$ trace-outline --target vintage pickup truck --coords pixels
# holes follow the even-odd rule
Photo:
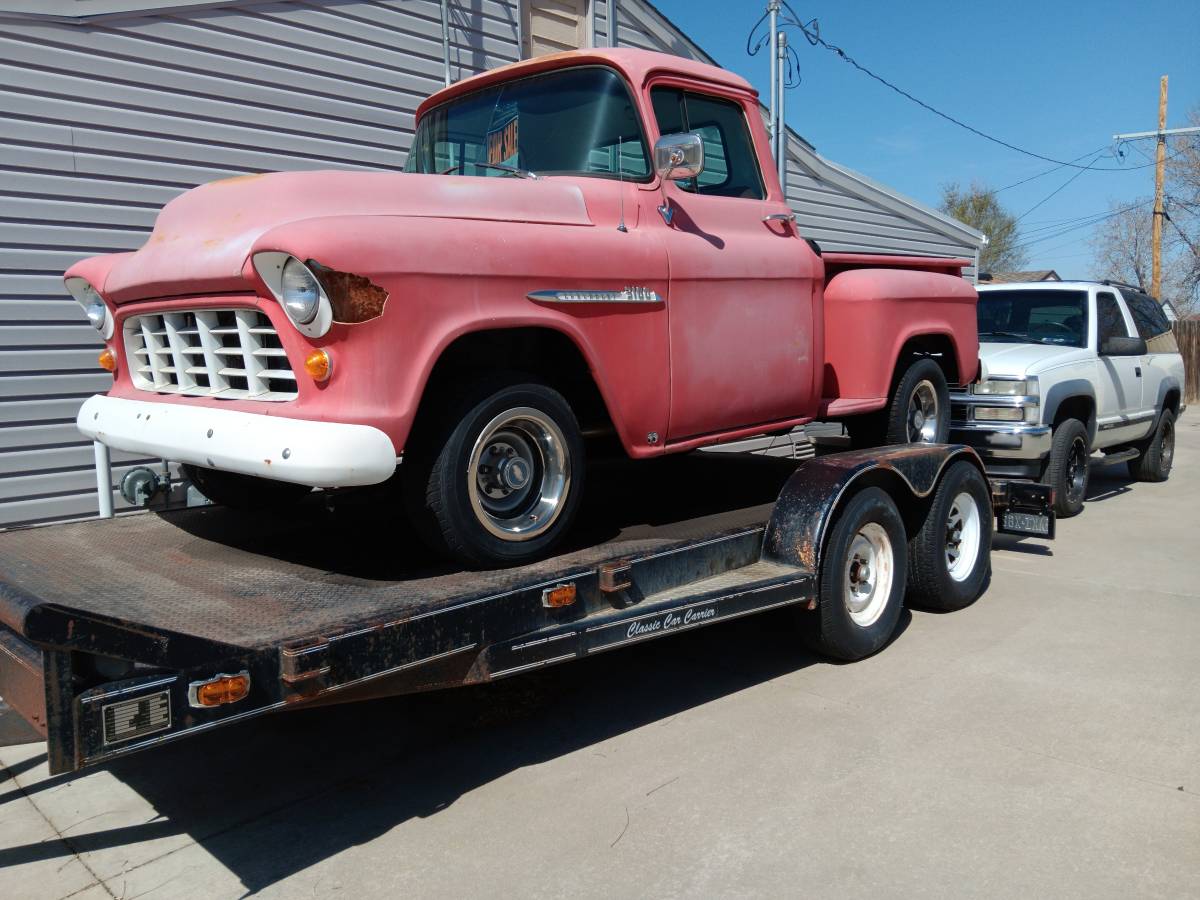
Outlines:
[[[585,437],[609,433],[635,460],[789,428],[815,419],[849,419],[860,444],[947,440],[949,385],[969,384],[977,374],[976,292],[960,275],[968,260],[827,253],[802,237],[778,182],[755,92],[745,80],[718,68],[660,54],[625,49],[575,52],[518,63],[454,84],[421,104],[406,173],[304,172],[241,176],[201,186],[167,204],[141,250],[85,259],[66,272],[66,285],[108,343],[101,361],[116,376],[111,391],[85,402],[77,421],[84,434],[112,447],[180,462],[203,494],[228,505],[281,505],[311,490],[401,482],[408,512],[432,547],[480,567],[517,564],[544,554],[568,530],[584,485]]]

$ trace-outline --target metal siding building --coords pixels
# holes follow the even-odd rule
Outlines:
[[[240,173],[321,168],[400,170],[405,162],[418,102],[445,83],[445,50],[452,80],[517,60],[522,46],[551,46],[565,34],[560,19],[587,10],[576,32],[585,44],[609,45],[609,6],[617,8],[617,43],[712,61],[648,2],[630,0],[448,0],[448,48],[444,48],[440,0],[277,2],[189,0],[0,0],[0,366],[0,526],[85,516],[97,511],[91,446],[75,430],[74,417],[82,399],[106,388],[110,377],[96,369],[100,340],[62,287],[61,273],[80,257],[140,247],[160,206],[191,186]],[[823,159],[793,133],[789,144],[788,193],[805,235],[832,249],[974,256],[979,236],[965,227]],[[115,453],[114,479],[141,460]]]

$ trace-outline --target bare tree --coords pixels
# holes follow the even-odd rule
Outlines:
[[[988,243],[981,249],[979,270],[987,272],[1007,272],[1019,270],[1027,260],[1026,251],[1019,246],[1019,234],[1016,220],[1000,203],[994,190],[978,182],[973,182],[969,188],[963,189],[955,182],[942,186],[941,211],[960,221],[981,231],[988,237]]]

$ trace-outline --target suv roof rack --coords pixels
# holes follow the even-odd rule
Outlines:
[[[1144,294],[1150,294],[1142,286],[1130,284],[1125,282],[1109,279],[1105,279],[1101,283],[1107,286],[1114,286],[1131,290]]]

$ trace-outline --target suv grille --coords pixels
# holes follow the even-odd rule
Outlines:
[[[129,317],[124,324],[125,348],[135,386],[146,391],[221,398],[284,401],[297,398],[296,379],[276,331],[267,316],[257,309],[232,309],[167,312]]]

